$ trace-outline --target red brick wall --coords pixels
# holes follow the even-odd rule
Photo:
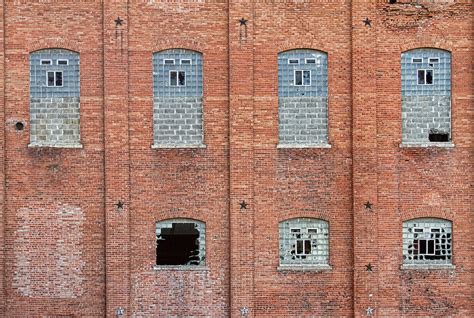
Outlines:
[[[249,316],[268,317],[311,316],[364,316],[370,306],[376,316],[472,316],[473,293],[472,178],[473,149],[472,2],[446,1],[388,4],[384,1],[184,1],[21,1],[3,0],[0,7],[0,88],[5,99],[0,98],[0,159],[0,284],[0,317],[43,316],[115,316],[116,308],[125,308],[125,316],[239,316],[241,308],[249,307]],[[51,149],[29,148],[29,52],[56,46],[81,53],[81,149]],[[169,48],[186,48],[204,53],[204,149],[152,149],[152,53]],[[440,48],[452,52],[452,132],[455,148],[401,148],[400,54],[418,46]],[[327,52],[329,68],[329,149],[278,149],[278,115],[277,53],[293,48],[309,48]],[[330,272],[279,271],[278,222],[295,217],[316,217],[330,222]],[[402,221],[423,216],[447,218],[453,222],[453,270],[402,270]],[[177,217],[198,219],[206,224],[206,271],[155,270],[155,222]],[[23,131],[14,130],[17,121],[26,123]],[[364,207],[366,200],[375,204],[370,212]],[[126,204],[121,212],[115,206],[119,200]],[[125,21],[118,27],[113,21],[119,16]],[[239,22],[240,17],[248,20],[246,30]],[[364,270],[368,262],[374,266],[374,272]],[[243,199],[249,208],[239,209]],[[361,21],[370,18],[370,28]]]

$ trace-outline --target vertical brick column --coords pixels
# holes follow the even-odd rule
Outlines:
[[[106,224],[106,317],[112,317],[121,316],[118,310],[123,312],[123,317],[130,316],[129,306],[130,258],[129,201],[130,194],[129,183],[129,163],[128,98],[128,47],[127,34],[128,23],[127,0],[105,0],[104,5],[104,107],[105,159],[105,202]]]
[[[253,302],[254,278],[254,228],[253,169],[254,150],[253,143],[253,117],[254,113],[253,92],[253,46],[252,35],[254,22],[253,17],[253,2],[249,0],[229,0],[229,7],[229,97],[230,117],[229,121],[230,141],[230,194],[231,276],[231,316],[253,316],[254,310]]]
[[[352,85],[353,103],[352,107],[353,125],[353,185],[354,259],[354,316],[377,316],[378,267],[377,216],[377,133],[376,110],[376,52],[375,29],[377,24],[375,20],[375,0],[358,0],[352,2]]]
[[[0,100],[0,313],[6,313],[6,298],[5,291],[6,287],[5,282],[5,209],[5,40],[4,25],[5,21],[4,8],[4,1],[0,1],[0,95],[1,93]]]

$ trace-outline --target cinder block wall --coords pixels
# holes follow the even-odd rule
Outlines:
[[[131,1],[127,4],[115,1],[36,1],[0,1],[0,75],[3,142],[0,148],[2,185],[0,237],[1,317],[58,316],[116,317],[121,308],[125,316],[239,316],[246,313],[252,317],[331,316],[364,316],[371,307],[375,316],[472,316],[472,196],[471,181],[474,126],[472,122],[472,21],[473,5],[468,1],[398,1],[393,5],[381,0],[362,5],[352,1],[205,1],[201,2]],[[35,129],[36,99],[31,100],[29,53],[48,48],[63,48],[80,54],[80,96],[69,97],[80,103],[79,129],[82,148],[28,147]],[[403,123],[406,100],[402,98],[401,53],[418,48],[435,48],[451,52],[452,93],[437,105],[451,105],[450,130],[453,147],[400,147],[406,128]],[[154,92],[153,53],[175,48],[202,53],[202,96],[180,97],[178,103],[192,108],[193,118],[184,118],[178,111],[167,129],[172,135],[192,137],[173,141],[181,146],[197,141],[207,147],[151,147],[169,142],[155,133],[168,111]],[[329,271],[279,271],[279,222],[298,217],[321,219],[329,223]],[[443,218],[453,222],[453,269],[402,270],[402,222],[418,217]],[[195,271],[154,269],[156,222],[176,218],[196,219],[206,225],[206,269]],[[313,49],[327,54],[327,96],[278,98],[278,53],[295,49]],[[310,128],[316,137],[310,143],[329,143],[332,147],[276,147]],[[294,107],[302,117],[298,123],[284,122],[284,111]],[[313,126],[311,111],[299,113],[302,104],[328,119]],[[375,204],[369,211],[363,205],[367,200]],[[372,273],[365,270],[368,264],[374,265]]]

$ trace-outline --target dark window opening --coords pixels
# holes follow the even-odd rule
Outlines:
[[[186,78],[185,71],[170,71],[170,86],[185,86],[186,84]]]
[[[390,5],[391,4],[395,4],[396,2],[396,0],[389,0]]]
[[[194,223],[172,223],[172,228],[162,228],[160,234],[157,238],[156,257],[156,265],[200,265],[199,246],[199,238],[200,234]]]
[[[55,86],[61,86],[63,85],[62,72],[56,72],[56,77]]]
[[[437,130],[431,130],[429,133],[429,141],[432,142],[449,142],[449,133],[436,131]]]

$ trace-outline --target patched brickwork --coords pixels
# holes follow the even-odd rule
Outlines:
[[[296,146],[315,146],[328,143],[328,136],[327,131],[328,127],[327,110],[327,97],[285,97],[279,99],[279,145]]]
[[[47,209],[41,207],[20,209],[17,214],[19,225],[15,233],[16,237],[15,246],[15,273],[13,279],[13,287],[24,297],[76,298],[82,296],[85,291],[83,284],[85,261],[83,257],[84,214],[80,208],[72,206],[59,206],[61,207]],[[35,218],[39,216],[43,219],[39,223]]]
[[[203,146],[203,129],[202,98],[196,97],[156,97],[154,100],[153,125],[154,129],[154,147],[198,147]]]

